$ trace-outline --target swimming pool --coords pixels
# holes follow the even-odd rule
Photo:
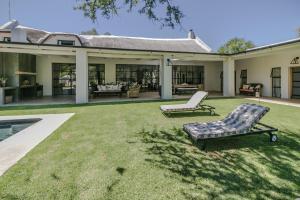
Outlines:
[[[36,118],[32,119],[25,119],[7,120],[1,120],[0,123],[0,141],[4,140],[9,137],[27,128],[37,122],[41,120],[42,119]]]

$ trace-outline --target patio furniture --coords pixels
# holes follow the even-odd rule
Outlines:
[[[134,85],[130,87],[127,92],[127,97],[130,98],[137,98],[139,97],[140,89],[141,86],[139,85]]]
[[[203,151],[206,147],[206,141],[213,139],[234,136],[238,136],[264,133],[268,133],[270,137],[270,141],[273,142],[277,141],[277,136],[272,133],[279,130],[272,127],[258,122],[270,109],[266,107],[260,105],[252,104],[243,104],[239,106],[223,120],[205,123],[191,123],[183,125],[183,129],[195,142],[202,141],[204,142],[202,148]]]
[[[241,85],[243,86],[239,89],[240,93],[241,94],[255,96],[256,91],[257,92],[261,93],[261,92],[263,85],[260,83],[251,83],[247,84]]]
[[[203,101],[208,95],[208,93],[203,91],[199,91],[195,93],[186,104],[168,105],[164,105],[160,106],[160,110],[161,110],[163,114],[169,114],[173,112],[177,112],[192,111],[201,110],[203,111],[208,110],[212,116],[215,112],[214,111],[215,108],[211,106],[201,104]]]
[[[93,93],[94,94],[97,96],[102,95],[117,95],[122,96],[122,85],[97,85],[97,90],[94,90]]]
[[[204,90],[203,89],[203,84],[198,84],[200,85],[194,84],[189,84],[186,83],[182,84],[178,84],[173,86],[173,93],[176,94],[189,94],[193,93],[192,94],[198,91]]]

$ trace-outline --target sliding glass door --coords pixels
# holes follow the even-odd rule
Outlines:
[[[292,68],[292,98],[295,98],[299,99],[300,97],[300,67],[294,67],[296,68]]]
[[[52,70],[53,68],[52,74],[53,72],[53,79],[52,83],[53,87],[53,96],[64,95],[75,95],[76,91],[76,68],[75,64],[55,63],[53,63]]]
[[[178,65],[173,65],[173,70],[172,68],[173,74],[172,72],[173,85],[184,84],[203,84],[204,82],[204,66],[196,66]]]
[[[142,65],[122,64],[117,64],[116,67],[116,82],[124,85],[129,86],[133,83],[137,83],[141,86],[143,91],[156,91],[158,90],[159,82],[159,66],[153,65]]]
[[[277,68],[272,68],[271,76],[272,80],[272,97],[276,97],[280,98],[281,96],[281,68],[279,67],[275,67]]]

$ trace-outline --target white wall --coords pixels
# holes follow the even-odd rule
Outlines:
[[[205,68],[204,76],[205,80],[205,90],[208,91],[214,91],[221,92],[221,80],[220,75],[223,70],[223,63],[221,62],[207,62],[204,64]]]
[[[12,30],[11,37],[11,41],[16,42],[21,42],[25,43],[29,42],[27,40],[27,34],[24,29],[18,28],[16,28]]]
[[[284,50],[280,52],[274,53],[271,55],[262,56],[254,58],[250,58],[236,61],[235,64],[237,79],[236,89],[238,90],[240,86],[240,74],[242,69],[247,69],[247,79],[248,83],[262,83],[263,85],[262,95],[268,97],[272,96],[272,84],[270,74],[271,76],[271,69],[277,67],[281,67],[281,83],[282,91],[281,89],[282,98],[290,98],[291,94],[291,87],[290,68],[298,65],[291,65],[292,58],[300,56],[300,48],[296,49]]]

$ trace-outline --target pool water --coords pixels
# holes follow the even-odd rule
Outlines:
[[[27,128],[37,122],[41,120],[42,119],[19,119],[15,120],[1,120],[0,123],[0,141],[4,140],[9,137]]]

